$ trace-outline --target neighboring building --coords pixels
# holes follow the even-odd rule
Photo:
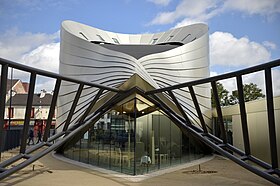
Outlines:
[[[10,101],[9,99],[6,103],[5,116],[4,115],[5,122],[4,127],[6,128],[15,129],[22,129],[23,127],[25,115],[28,94],[16,94],[12,97],[11,102],[11,107],[10,105]],[[47,118],[48,118],[49,108],[51,104],[52,96],[51,94],[45,94],[42,98],[42,95],[40,99],[40,92],[39,94],[35,94],[33,97],[33,102],[32,106],[30,122],[30,126],[35,129],[35,133],[39,129],[43,131],[45,127]],[[52,127],[50,128],[55,128],[56,119],[56,115],[53,116]]]
[[[13,94],[11,95],[18,94],[26,94],[28,93],[29,83],[25,82],[23,82],[19,79],[15,79],[11,80],[12,79],[7,79],[7,88],[6,101],[8,101],[10,97],[11,92]]]
[[[260,99],[252,101],[245,103],[247,113],[247,117],[250,145],[252,155],[266,162],[271,163],[269,138],[267,115],[267,106],[266,99]],[[244,151],[244,148],[242,132],[241,119],[239,107],[239,104],[235,104],[237,105],[227,106],[222,108],[222,112],[224,117],[224,122],[227,133],[229,139],[235,147]],[[280,142],[280,96],[276,96],[274,99],[274,109],[275,119],[276,131],[277,142]],[[217,122],[217,114],[214,109],[213,116],[214,126],[213,128],[214,134],[220,137],[219,127]],[[277,149],[280,149],[280,143],[277,143]],[[280,162],[280,153],[278,153],[278,162]]]
[[[209,77],[209,60],[208,27],[204,24],[196,24],[159,33],[151,34],[124,34],[109,32],[71,21],[63,21],[61,29],[60,71],[61,75],[75,78],[125,90],[136,87],[146,91],[169,86],[198,79]],[[110,111],[104,115],[101,120],[88,129],[86,133],[79,134],[60,149],[66,156],[73,159],[105,168],[133,175],[142,174],[197,159],[203,156],[208,149],[191,136],[181,131],[177,124],[172,122],[165,113],[145,98],[135,93],[113,106]],[[77,85],[63,82],[59,93],[58,108],[58,124],[65,120],[71,106],[68,100],[73,100],[75,95],[73,91],[78,89]],[[211,116],[210,85],[195,86],[194,88],[207,124],[211,125]],[[187,87],[173,91],[186,112],[194,124],[198,120],[195,114],[195,109],[191,102],[191,97]],[[77,111],[91,101],[97,93],[97,88],[89,88],[81,94],[72,122],[78,121],[82,111]],[[178,109],[166,94],[161,94],[160,99],[180,114]],[[110,98],[111,94],[105,94],[97,103],[93,111],[106,100]]]

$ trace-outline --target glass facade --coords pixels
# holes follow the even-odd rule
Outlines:
[[[185,162],[188,162],[202,157],[203,153],[202,148],[195,144],[195,140],[187,136],[160,110],[151,103],[144,99],[137,97],[125,103],[114,106],[111,111],[106,114],[83,135],[81,139],[64,151],[64,155],[69,158],[75,160],[100,167],[132,175],[139,175],[144,174]]]

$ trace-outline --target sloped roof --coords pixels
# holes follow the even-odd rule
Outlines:
[[[12,79],[14,80],[7,79],[7,90],[8,92],[11,88],[12,87],[13,87],[17,82],[21,80],[17,79]],[[0,77],[1,77],[1,76],[0,75]],[[12,83],[12,86],[11,85]]]
[[[52,99],[52,95],[50,94],[46,94],[45,97],[40,99],[40,94],[35,94],[33,97],[33,106],[50,106],[51,104]],[[28,94],[16,94],[16,95],[12,97],[12,106],[25,106],[27,103]],[[6,105],[9,105],[9,101],[7,101]]]

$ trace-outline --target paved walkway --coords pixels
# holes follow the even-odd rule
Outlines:
[[[113,174],[104,173],[64,162],[55,158],[51,155],[47,155],[38,161],[6,179],[1,182],[0,185],[7,186],[13,185],[24,186],[72,186],[87,186],[91,185],[98,186],[116,186],[120,185],[125,186],[125,185],[138,186],[183,186],[190,185],[192,186],[219,185],[223,186],[228,185],[250,185],[254,186],[269,185],[274,185],[269,182],[259,177],[228,160],[218,156],[216,156],[211,160],[200,164],[201,172],[198,171],[198,165],[193,166],[153,177],[136,182],[128,179],[122,178]]]

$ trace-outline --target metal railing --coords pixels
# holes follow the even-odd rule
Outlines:
[[[2,138],[1,141],[3,141],[0,150],[2,152],[16,148],[20,146],[20,142],[21,130],[17,130],[19,129],[15,130],[4,130],[2,134]]]
[[[181,130],[186,131],[216,151],[252,172],[276,184],[280,184],[280,173],[278,165],[274,110],[271,70],[272,68],[280,66],[280,60],[276,60],[268,63],[238,71],[208,78],[180,84],[173,86],[154,90],[146,92],[136,87],[126,91],[119,91],[118,89],[97,84],[78,80],[26,66],[3,59],[0,59],[1,69],[0,106],[0,140],[3,132],[4,118],[7,88],[6,89],[8,72],[9,67],[27,72],[30,74],[28,97],[21,140],[22,142],[20,147],[19,154],[12,158],[0,163],[0,180],[5,178],[35,161],[52,151],[57,149],[81,132],[98,120],[100,116],[109,110],[116,104],[135,92],[141,95],[156,105],[161,109],[179,126]],[[271,165],[254,157],[251,152],[247,120],[247,115],[244,100],[242,76],[260,71],[265,71],[266,92],[269,135],[271,154]],[[222,111],[217,90],[217,81],[223,80],[236,77],[239,99],[239,103],[242,127],[244,146],[244,152],[228,143],[223,119]],[[35,84],[37,75],[39,75],[55,79],[55,87],[42,142],[27,149],[26,144],[28,133]],[[216,108],[222,134],[221,139],[211,134],[205,121],[205,117],[195,91],[195,87],[206,83],[211,84],[216,105]],[[49,138],[49,133],[53,114],[54,114],[60,87],[63,81],[73,83],[77,85],[78,89],[66,94],[73,94],[74,99],[64,104],[69,104],[69,110],[58,117],[65,117],[66,119],[57,126],[63,127],[62,131]],[[194,124],[194,119],[190,117],[190,113],[174,93],[175,91],[183,88],[187,89],[196,112],[192,115],[198,119],[198,125]],[[92,109],[100,99],[110,92],[116,93],[92,113]],[[81,97],[86,95],[82,93],[90,88],[94,88],[92,95],[87,101],[80,102]],[[168,97],[168,100],[176,106],[177,110],[176,112],[166,102],[162,100],[162,96]],[[25,160],[12,168],[6,167],[20,160]],[[253,166],[252,162],[259,166]],[[72,118],[74,114],[76,118]],[[40,148],[42,150],[37,152]]]
[[[98,111],[90,114],[91,109],[103,93],[110,92],[119,92],[117,88],[108,87],[98,84],[78,80],[66,77],[53,73],[33,68],[0,58],[1,70],[0,103],[0,138],[1,140],[3,135],[5,109],[7,88],[8,72],[8,68],[11,68],[22,71],[30,75],[28,95],[26,104],[23,128],[21,134],[19,153],[15,156],[7,160],[0,163],[0,180],[12,174],[37,160],[51,151],[56,149],[88,125],[99,118],[101,114],[110,108],[106,104],[100,107]],[[47,120],[45,130],[43,136],[43,142],[37,144],[29,148],[27,148],[28,131],[30,127],[30,120],[36,80],[37,76],[41,76],[51,78],[55,80],[55,85]],[[69,112],[63,113],[67,119],[58,125],[63,127],[62,131],[50,137],[50,133],[51,125],[55,111],[60,89],[62,82],[72,83],[78,85],[79,87],[77,91],[73,91],[72,94],[75,94],[74,99],[68,103],[71,104]],[[77,109],[78,103],[81,97],[82,92],[89,89],[87,88],[95,88],[97,93],[89,99],[87,103],[82,104],[81,108]],[[80,120],[73,120],[73,114],[80,112]],[[10,168],[6,168],[12,164],[18,164]],[[0,143],[1,148],[4,145],[2,139]],[[59,141],[55,139],[61,138]]]
[[[277,142],[275,126],[274,103],[273,97],[272,76],[272,68],[280,66],[280,60],[276,60],[271,62],[252,67],[234,72],[229,73],[185,83],[146,92],[145,95],[157,101],[162,109],[171,116],[171,118],[180,123],[192,134],[216,151],[227,157],[243,167],[268,180],[276,184],[280,184],[280,173],[278,161]],[[246,107],[244,99],[243,82],[242,76],[254,73],[257,72],[265,72],[265,78],[266,99],[267,107],[268,131],[271,159],[271,165],[253,156],[251,152],[247,119]],[[240,111],[242,131],[244,147],[244,151],[241,150],[228,143],[227,138],[220,101],[217,88],[217,82],[223,80],[229,79],[231,78],[236,78]],[[211,84],[213,95],[215,101],[221,135],[221,139],[209,133],[202,114],[200,106],[197,100],[197,97],[194,91],[194,87],[200,85],[207,83]],[[182,108],[182,105],[174,95],[173,92],[182,88],[188,88],[192,98],[193,103],[197,112],[197,116],[200,122],[200,127],[195,126]],[[166,105],[159,99],[158,94],[168,92],[174,103],[181,112],[182,117],[176,113]],[[258,166],[253,166],[252,162],[257,165]]]

